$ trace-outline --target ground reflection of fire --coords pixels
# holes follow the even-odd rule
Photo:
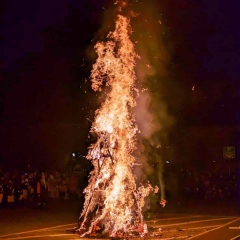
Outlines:
[[[122,237],[136,235],[144,236],[147,232],[147,225],[143,222],[142,210],[144,203],[144,198],[149,195],[150,191],[157,192],[159,187],[153,188],[150,184],[142,185],[137,187],[132,169],[136,159],[131,155],[135,148],[137,128],[134,117],[131,113],[131,108],[135,106],[134,93],[138,93],[134,86],[136,79],[134,68],[136,55],[134,50],[134,46],[129,36],[131,33],[130,23],[129,19],[119,14],[117,17],[115,30],[108,35],[108,41],[97,43],[95,47],[98,57],[94,65],[91,73],[92,87],[94,91],[101,91],[101,86],[105,83],[109,90],[105,100],[102,104],[100,109],[96,113],[96,117],[91,129],[97,136],[97,141],[89,147],[89,151],[87,157],[92,162],[94,169],[90,174],[89,183],[85,191],[85,201],[83,209],[79,219],[79,232],[82,237],[87,236],[99,236]]]

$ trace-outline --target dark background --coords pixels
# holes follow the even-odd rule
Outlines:
[[[94,59],[88,57],[94,43],[98,40],[99,32],[104,15],[109,7],[113,7],[113,2],[105,0],[34,0],[5,0],[2,4],[1,48],[0,97],[0,115],[1,147],[0,164],[11,166],[22,166],[29,163],[36,166],[45,165],[52,167],[64,164],[72,152],[77,151],[86,155],[86,149],[90,122],[93,118],[94,111],[99,105],[96,95],[92,92],[88,78]],[[153,0],[152,3],[160,14],[151,17],[155,20],[159,18],[163,23],[165,33],[162,41],[166,44],[170,53],[166,66],[168,74],[163,78],[167,81],[162,81],[161,98],[166,103],[169,113],[175,120],[175,134],[180,129],[207,126],[233,127],[238,125],[240,116],[239,106],[240,100],[239,75],[239,1],[209,0],[196,1],[192,0],[165,0],[161,1]],[[131,1],[132,8],[142,9],[149,1]],[[237,144],[239,129],[233,133],[235,137],[231,144]]]

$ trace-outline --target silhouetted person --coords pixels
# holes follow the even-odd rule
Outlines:
[[[37,183],[37,189],[38,201],[38,205],[43,207],[46,206],[47,206],[48,202],[48,185],[46,181],[46,178],[44,173],[42,173],[40,178]]]

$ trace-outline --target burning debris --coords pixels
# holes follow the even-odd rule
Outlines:
[[[93,171],[90,174],[88,187],[84,190],[85,196],[85,201],[83,209],[79,219],[79,227],[78,231],[81,237],[90,236],[98,236],[121,237],[140,235],[144,236],[148,233],[147,225],[143,222],[142,210],[144,203],[144,198],[148,196],[151,191],[155,193],[158,191],[158,187],[152,187],[149,183],[145,186],[141,185],[137,188],[133,168],[135,160],[132,154],[135,149],[137,128],[134,117],[131,110],[135,105],[134,93],[138,93],[134,86],[136,79],[134,68],[136,55],[134,50],[134,46],[129,37],[131,33],[130,22],[126,17],[119,15],[117,17],[115,30],[108,35],[108,41],[97,43],[95,47],[98,57],[94,65],[91,73],[92,87],[94,91],[101,91],[104,83],[108,88],[108,93],[105,100],[102,104],[100,109],[96,113],[95,120],[92,125],[91,131],[97,135],[97,141],[89,147],[87,159],[91,161],[94,167]]]

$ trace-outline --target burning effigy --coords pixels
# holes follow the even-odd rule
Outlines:
[[[100,108],[96,111],[95,118],[90,131],[97,136],[97,140],[89,148],[87,158],[93,165],[93,169],[90,173],[88,185],[84,191],[85,196],[85,200],[82,212],[79,218],[79,227],[78,232],[81,237],[93,236],[124,237],[133,235],[144,236],[148,233],[147,225],[144,222],[142,212],[144,205],[144,199],[152,192],[157,193],[158,187],[153,187],[149,184],[141,185],[137,186],[135,177],[133,171],[133,167],[136,160],[133,153],[136,148],[136,137],[138,130],[132,109],[136,104],[135,97],[139,93],[135,86],[136,79],[135,70],[135,59],[138,57],[134,49],[134,45],[130,38],[131,33],[130,20],[126,17],[119,14],[116,19],[115,30],[109,33],[105,42],[99,42],[95,45],[95,49],[98,56],[91,72],[92,89],[95,91],[101,91],[104,84],[107,88],[107,92]]]

